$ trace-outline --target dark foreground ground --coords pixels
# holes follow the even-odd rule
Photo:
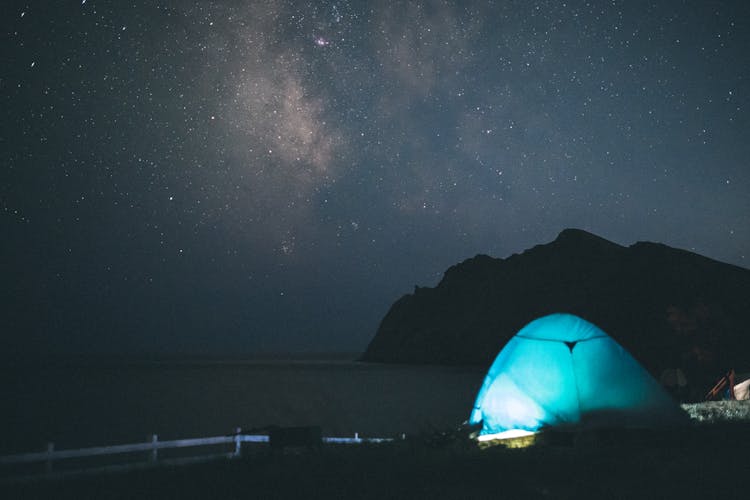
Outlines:
[[[0,498],[74,498],[78,499],[147,498],[217,498],[221,499],[310,498],[524,498],[594,498],[599,499],[674,498],[729,499],[750,498],[750,424],[699,425],[682,431],[654,434],[627,432],[551,436],[550,442],[522,449],[492,448],[481,450],[453,436],[427,435],[392,444],[375,446],[327,446],[318,451],[288,450],[281,454],[272,454],[264,449],[255,449],[242,459],[187,466],[157,468],[121,473],[0,485]]]

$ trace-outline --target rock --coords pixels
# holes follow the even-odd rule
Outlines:
[[[750,310],[750,270],[719,262],[696,254],[655,243],[641,242],[625,247],[579,229],[565,229],[554,241],[502,259],[478,255],[448,269],[437,287],[416,287],[414,292],[398,299],[383,319],[376,334],[361,359],[372,362],[489,365],[508,340],[530,320],[555,312],[570,312],[596,324],[613,337],[657,377],[666,368],[682,368],[690,382],[709,385],[729,368],[743,369],[750,365],[750,336],[747,332],[746,316]]]

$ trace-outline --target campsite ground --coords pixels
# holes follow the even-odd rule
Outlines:
[[[179,467],[150,469],[125,473],[41,481],[3,486],[0,493],[3,498],[525,498],[719,498],[724,499],[747,498],[749,493],[747,451],[750,440],[750,423],[698,424],[684,430],[656,434],[611,432],[574,436],[557,436],[550,442],[523,449],[507,449],[500,446],[482,450],[453,436],[428,435],[386,445],[325,447],[319,451],[293,450],[274,455],[265,449],[255,449],[239,460]]]

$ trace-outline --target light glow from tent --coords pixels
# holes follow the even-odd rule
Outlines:
[[[507,343],[490,367],[477,396],[470,418],[470,425],[482,424],[481,434],[495,440],[506,431],[518,430],[537,431],[546,427],[578,425],[595,426],[627,425],[640,427],[685,422],[685,415],[659,384],[618,344],[598,327],[571,314],[552,314],[531,322]]]
[[[525,437],[534,435],[535,433],[530,431],[519,429],[512,429],[510,430],[493,434],[485,434],[478,436],[477,440],[481,442],[485,442],[489,441],[517,438]]]
[[[536,402],[521,391],[510,379],[505,384],[497,384],[488,391],[488,395],[485,399],[482,414],[482,420],[492,428],[519,429],[530,431],[535,431],[540,428],[545,418],[545,412]]]

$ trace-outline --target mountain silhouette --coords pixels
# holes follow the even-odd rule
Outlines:
[[[361,359],[369,362],[489,365],[502,347],[525,324],[538,317],[557,312],[568,312],[584,318],[600,327],[614,338],[657,377],[666,368],[681,368],[693,384],[702,387],[732,368],[750,370],[750,339],[747,316],[750,311],[750,270],[713,260],[697,254],[656,243],[641,242],[625,247],[580,229],[565,229],[551,242],[502,259],[479,255],[449,268],[436,288],[416,287],[414,293],[403,296],[393,304]]]

